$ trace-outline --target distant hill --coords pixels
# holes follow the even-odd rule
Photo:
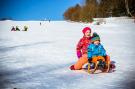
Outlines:
[[[14,20],[11,18],[1,18],[0,21],[10,20]]]

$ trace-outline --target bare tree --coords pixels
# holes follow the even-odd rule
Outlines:
[[[132,15],[129,9],[128,2],[128,0],[125,0],[125,6],[128,14],[132,17]]]

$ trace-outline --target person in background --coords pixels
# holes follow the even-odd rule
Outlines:
[[[16,27],[16,31],[20,31],[19,27],[17,25]]]
[[[15,27],[13,26],[11,30],[12,31],[16,31]]]
[[[26,26],[24,26],[24,30],[22,31],[27,31],[28,29],[28,27]]]

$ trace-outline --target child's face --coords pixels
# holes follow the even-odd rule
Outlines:
[[[88,37],[89,37],[91,33],[90,30],[88,30],[85,32],[85,36]]]
[[[93,42],[95,43],[93,44],[97,45],[101,42],[98,40],[97,40]]]

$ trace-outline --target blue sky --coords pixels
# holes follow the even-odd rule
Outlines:
[[[77,3],[79,4],[84,0],[0,0],[0,18],[3,18],[8,17],[12,18],[16,20],[42,20],[46,18],[46,19],[57,20],[63,20],[63,14],[65,11],[66,10],[70,7],[76,5]]]

